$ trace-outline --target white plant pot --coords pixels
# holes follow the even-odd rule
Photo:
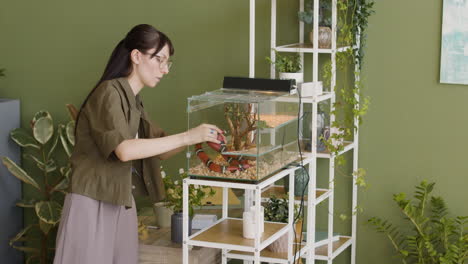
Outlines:
[[[302,84],[303,82],[303,72],[294,73],[290,73],[280,72],[279,74],[279,78],[282,79],[294,79],[296,81],[296,85]]]
[[[173,211],[165,206],[167,204],[164,202],[158,202],[160,203],[155,203],[153,209],[154,207],[155,218],[156,222],[156,226],[163,228],[166,227],[170,227],[171,225],[171,217],[173,213]]]

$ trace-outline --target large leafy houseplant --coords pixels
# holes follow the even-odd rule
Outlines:
[[[430,195],[433,190],[435,183],[428,183],[424,180],[416,187],[416,191],[414,196],[415,201],[408,200],[405,193],[394,194],[393,199],[401,210],[411,228],[409,232],[405,234],[398,228],[387,221],[377,217],[372,217],[368,221],[377,231],[386,235],[401,258],[402,263],[435,264],[464,264],[468,258],[468,231],[467,233],[468,216],[451,217],[448,213],[448,209],[445,202],[442,197],[434,196]]]
[[[60,123],[55,130],[52,117],[48,111],[38,111],[30,123],[31,129],[18,128],[10,132],[11,139],[23,148],[23,157],[33,162],[39,170],[32,168],[27,169],[20,166],[7,157],[2,157],[2,162],[13,175],[25,183],[34,187],[38,192],[32,197],[25,197],[15,204],[20,207],[33,209],[37,218],[37,222],[29,225],[19,232],[15,237],[10,240],[10,245],[14,248],[29,254],[26,263],[36,263],[45,264],[51,262],[53,249],[49,248],[55,238],[52,234],[52,229],[56,227],[60,219],[62,207],[58,202],[68,186],[68,178],[71,171],[68,160],[59,162],[58,149],[59,141],[69,158],[74,142],[74,121],[70,121],[65,125]],[[68,106],[72,115],[72,107]],[[28,244],[22,245],[22,241]]]

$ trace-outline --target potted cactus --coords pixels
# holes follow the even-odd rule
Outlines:
[[[31,129],[17,128],[9,133],[13,141],[23,148],[24,158],[32,161],[39,168],[39,173],[35,170],[27,170],[7,157],[1,157],[2,162],[10,172],[14,176],[23,182],[32,186],[37,190],[37,195],[33,196],[40,198],[25,197],[15,204],[20,207],[33,209],[37,218],[37,223],[29,225],[19,232],[15,237],[11,239],[9,244],[14,248],[29,254],[26,263],[36,262],[34,263],[46,264],[52,261],[53,254],[50,254],[50,247],[54,242],[54,238],[52,230],[57,226],[60,219],[62,207],[58,200],[65,191],[68,185],[68,178],[71,171],[69,163],[61,164],[57,156],[59,141],[69,158],[74,142],[74,133],[75,121],[70,121],[65,125],[59,124],[55,130],[52,117],[48,111],[39,111],[34,116],[30,123]],[[25,245],[21,245],[22,242],[29,242]]]

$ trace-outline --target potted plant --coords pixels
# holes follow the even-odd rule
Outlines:
[[[270,64],[275,65],[275,68],[279,74],[279,79],[292,79],[296,81],[296,85],[303,83],[303,76],[301,60],[300,54],[296,53],[292,55],[281,55],[275,50],[276,57],[275,61],[268,57],[266,59]]]
[[[273,195],[268,201],[264,207],[264,217],[265,221],[288,223],[289,207],[289,202],[287,198],[278,198]],[[288,248],[288,233],[286,233],[267,247],[267,249],[273,252],[287,252]],[[297,205],[295,205],[294,216],[295,220],[297,216],[294,229],[295,233],[295,239],[297,242],[300,238],[302,233],[302,216],[297,217],[298,211]],[[286,194],[285,197],[289,197]]]
[[[59,223],[62,207],[59,202],[61,194],[66,193],[71,169],[68,160],[63,160],[57,153],[59,145],[63,147],[67,154],[71,152],[75,141],[74,136],[75,121],[70,121],[67,125],[59,124],[55,130],[52,116],[46,111],[38,111],[30,123],[31,129],[18,128],[11,131],[10,135],[13,141],[23,148],[25,158],[30,160],[39,168],[38,173],[34,170],[25,170],[18,164],[8,157],[1,157],[2,162],[12,175],[35,188],[37,192],[34,196],[26,197],[15,203],[19,207],[32,209],[37,217],[37,223],[31,224],[26,227],[10,240],[9,244],[14,248],[29,254],[26,263],[39,263],[43,264],[50,263],[52,257],[49,246],[54,244],[55,239],[53,230]],[[26,241],[26,245],[20,244]]]
[[[163,178],[164,186],[165,184],[166,193],[165,206],[172,209],[173,213],[171,217],[171,240],[175,243],[182,243],[182,232],[183,216],[182,212],[183,206],[183,180],[188,177],[187,173],[181,168],[179,170],[179,177],[171,177],[167,176]],[[191,234],[191,220],[193,216],[194,207],[201,207],[203,198],[212,196],[216,193],[211,187],[201,188],[195,185],[189,185],[189,234]]]
[[[403,233],[398,227],[394,226],[386,220],[376,217],[372,217],[368,221],[379,233],[383,233],[389,239],[395,250],[400,256],[402,263],[465,263],[468,258],[468,232],[466,228],[468,221],[468,216],[451,217],[448,213],[448,209],[444,200],[439,196],[429,196],[433,190],[435,183],[429,183],[422,181],[416,188],[415,196],[416,202],[406,199],[406,194],[402,193],[394,194],[393,199],[401,210],[409,226],[403,228]]]
[[[331,48],[331,42],[332,34],[330,12],[331,14],[331,3],[328,1],[320,1],[319,6],[319,25],[318,40],[318,44],[319,48],[327,49]],[[306,4],[305,11],[298,13],[299,20],[307,24],[313,24],[314,17],[313,2],[314,1],[310,0]],[[313,29],[310,33],[310,41],[313,45]]]

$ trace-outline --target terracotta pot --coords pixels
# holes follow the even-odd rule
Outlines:
[[[326,49],[330,49],[331,47],[332,31],[330,27],[319,27],[318,40],[319,48]],[[310,41],[313,45],[313,29],[310,33]]]

